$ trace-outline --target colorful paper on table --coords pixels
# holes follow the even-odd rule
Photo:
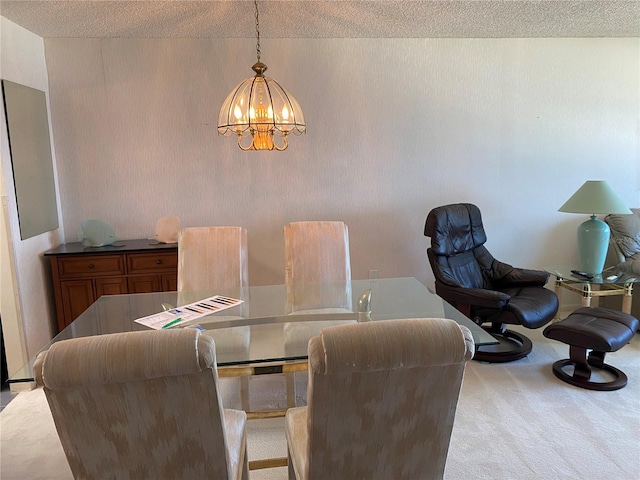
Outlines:
[[[178,327],[182,325],[193,321],[205,316],[209,315],[240,305],[244,301],[219,295],[216,295],[187,305],[178,307],[165,311],[136,319],[135,322],[156,330]]]

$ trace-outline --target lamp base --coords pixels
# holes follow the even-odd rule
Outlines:
[[[610,235],[610,228],[606,223],[598,219],[596,215],[592,215],[590,219],[581,224],[578,228],[577,234],[580,270],[594,275],[598,275],[602,273],[605,263]]]

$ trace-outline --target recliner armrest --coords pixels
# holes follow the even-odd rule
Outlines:
[[[546,271],[517,268],[513,268],[500,282],[501,285],[505,284],[516,285],[544,286],[548,281],[550,274]]]
[[[494,259],[490,270],[486,272],[490,278],[492,285],[496,287],[515,286],[544,286],[548,281],[550,274],[546,271],[518,268]]]
[[[505,293],[493,290],[476,288],[454,287],[438,282],[436,284],[436,292],[447,301],[454,304],[459,303],[471,305],[476,307],[501,308],[508,304],[511,297]]]

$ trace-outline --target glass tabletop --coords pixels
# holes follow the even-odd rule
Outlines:
[[[580,270],[577,266],[563,265],[555,265],[553,266],[545,267],[545,271],[555,276],[560,280],[564,280],[577,283],[584,283],[604,285],[620,285],[631,284],[640,282],[638,275],[623,269],[617,266],[608,267],[600,274],[594,275],[590,278],[575,273]]]
[[[218,367],[301,360],[307,359],[307,337],[285,346],[283,327],[295,323],[306,324],[308,332],[315,332],[329,321],[373,321],[415,318],[449,318],[469,328],[477,345],[486,345],[498,343],[493,337],[413,277],[367,280],[351,280],[353,303],[352,312],[335,312],[323,310],[286,313],[286,289],[285,285],[254,286],[249,288],[248,300],[239,306],[198,319],[196,327],[207,333],[227,328],[250,327],[250,345],[248,351],[244,348],[216,353]],[[238,290],[230,289],[211,292],[166,292],[102,296],[75,320],[48,343],[41,351],[48,349],[53,343],[67,339],[120,332],[149,330],[133,320],[160,312],[164,309],[188,304],[217,294],[240,299]],[[33,381],[33,368],[34,357],[18,371],[10,375],[9,382]],[[362,306],[370,291],[370,312],[363,312]]]

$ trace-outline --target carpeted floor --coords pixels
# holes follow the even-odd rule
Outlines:
[[[445,479],[505,479],[578,479],[607,478],[619,480],[640,480],[640,334],[620,351],[607,355],[606,361],[624,371],[629,376],[629,384],[624,389],[612,392],[599,392],[580,389],[561,382],[552,374],[551,365],[555,360],[568,357],[568,346],[544,338],[540,330],[525,332],[534,341],[534,351],[525,359],[505,364],[483,364],[472,361],[468,365],[458,407],[445,474]],[[71,478],[42,391],[20,393],[0,414],[0,475],[3,480]],[[250,420],[248,444],[250,459],[287,456],[282,419]],[[280,376],[251,378],[250,387],[252,408],[284,405],[284,378]],[[250,480],[286,480],[286,467],[250,472]],[[228,407],[237,407],[237,380],[224,380],[223,397]],[[298,373],[297,380],[299,402],[304,402],[306,377]]]

